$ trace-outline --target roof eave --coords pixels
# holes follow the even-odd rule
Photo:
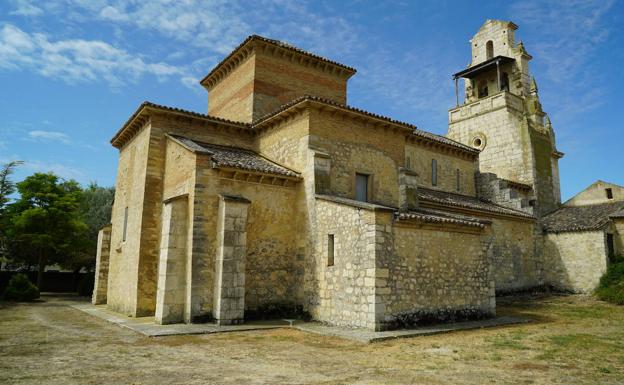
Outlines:
[[[252,35],[247,38],[211,70],[199,83],[206,89],[209,90],[220,81],[211,81],[220,73],[222,69],[228,66],[232,68],[238,65],[241,61],[238,57],[240,53],[249,54],[256,48],[253,44],[257,42],[274,46],[278,48],[287,50],[295,54],[304,56],[317,61],[322,62],[343,72],[347,79],[353,76],[357,71],[356,69],[334,61],[293,46],[278,43],[277,41],[257,35]]]

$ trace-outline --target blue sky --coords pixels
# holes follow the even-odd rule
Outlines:
[[[440,134],[446,133],[448,108],[454,105],[454,90],[450,75],[464,68],[470,60],[469,40],[487,18],[511,20],[520,26],[516,36],[534,57],[531,69],[538,83],[543,106],[552,118],[560,150],[567,154],[560,162],[563,198],[568,198],[598,178],[624,185],[624,120],[621,113],[624,99],[624,1],[576,0],[556,2],[520,1],[406,1],[400,2],[334,1],[292,2],[280,0],[238,1],[214,1],[48,0],[44,1],[2,0],[0,10],[0,163],[17,158],[26,162],[15,175],[17,180],[36,171],[50,171],[85,184],[93,180],[102,185],[114,185],[118,153],[108,141],[143,100],[205,113],[208,97],[198,81],[250,33],[278,39],[359,69],[349,83],[348,102],[354,106],[416,124],[420,128]]]

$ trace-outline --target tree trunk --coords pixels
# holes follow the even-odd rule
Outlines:
[[[46,265],[46,259],[42,253],[39,257],[38,264],[37,283],[37,287],[38,287],[40,292],[42,291],[43,277],[44,272]]]

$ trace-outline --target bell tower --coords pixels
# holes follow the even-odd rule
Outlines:
[[[535,214],[541,215],[557,208],[560,203],[558,160],[564,155],[556,149],[554,132],[547,114],[543,110],[539,100],[537,84],[529,71],[529,61],[533,58],[526,51],[522,42],[515,42],[515,32],[518,27],[512,22],[488,19],[470,41],[471,49],[471,61],[467,68],[453,75],[456,86],[457,105],[449,110],[449,127],[447,137],[481,150],[479,157],[479,173],[491,173],[502,179],[531,187],[531,202]],[[459,98],[458,83],[463,78],[464,88],[463,102]]]

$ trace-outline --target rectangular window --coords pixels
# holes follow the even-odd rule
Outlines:
[[[327,250],[327,266],[333,266],[334,264],[334,234],[328,234],[328,241],[327,245],[328,249]]]
[[[408,155],[408,157],[406,157],[406,167],[408,170],[411,169],[411,159]]]
[[[437,186],[438,182],[438,170],[437,161],[436,159],[432,159],[432,169],[431,178],[432,184],[433,186]]]
[[[458,169],[456,169],[456,189],[458,192],[461,191],[461,177],[460,170]]]
[[[356,173],[356,200],[366,202],[368,201],[368,191],[369,185],[368,187],[369,176],[365,174]]]
[[[613,199],[613,193],[611,188],[606,188],[605,190],[607,198],[608,199]]]
[[[607,247],[608,257],[611,258],[615,256],[614,238],[613,234],[607,234]]]
[[[128,216],[128,207],[125,207],[124,216],[123,228],[122,239],[124,241],[126,241],[127,232]]]

